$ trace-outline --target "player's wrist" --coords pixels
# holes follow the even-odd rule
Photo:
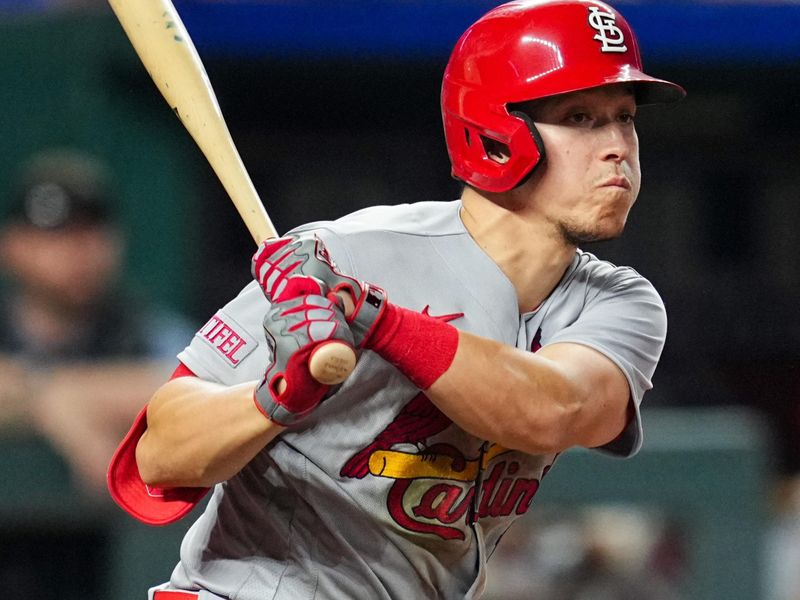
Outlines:
[[[450,324],[427,315],[385,302],[381,316],[374,324],[371,335],[366,338],[365,348],[372,350],[397,368],[417,386],[422,390],[426,390],[448,370],[455,356],[459,342],[458,330]]]

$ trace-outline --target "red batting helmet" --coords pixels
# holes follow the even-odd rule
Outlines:
[[[634,82],[638,104],[668,103],[682,99],[686,92],[678,85],[644,74],[637,41],[628,23],[615,9],[598,0],[521,0],[507,3],[492,10],[468,28],[456,44],[445,71],[442,87],[441,104],[446,142],[452,165],[452,175],[484,191],[505,192],[520,184],[539,162],[545,152],[532,121],[521,112],[509,112],[509,104],[621,82]],[[507,146],[510,153],[508,160],[501,163],[488,156],[485,145],[487,139]]]

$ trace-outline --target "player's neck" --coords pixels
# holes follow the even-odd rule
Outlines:
[[[510,210],[488,199],[477,191],[466,188],[462,197],[463,208],[460,216],[467,230],[476,242],[499,267],[516,288],[520,312],[526,312],[535,308],[546,299],[558,283],[574,257],[575,247],[564,243],[563,237],[554,235],[549,225],[531,217],[523,211]]]

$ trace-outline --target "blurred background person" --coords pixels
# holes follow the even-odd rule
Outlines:
[[[154,305],[129,288],[121,279],[125,241],[115,216],[116,200],[110,175],[101,161],[77,150],[56,149],[36,155],[23,165],[12,187],[7,213],[0,227],[0,268],[3,278],[0,295],[0,424],[7,434],[25,432],[43,436],[65,460],[75,478],[76,487],[89,498],[105,499],[105,473],[111,456],[135,414],[177,363],[175,357],[195,332],[184,317]]]

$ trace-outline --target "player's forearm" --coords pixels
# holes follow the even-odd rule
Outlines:
[[[386,302],[382,315],[366,345],[396,367],[429,397],[454,422],[475,436],[530,453],[553,453],[577,445],[592,447],[606,443],[618,435],[625,427],[630,393],[625,376],[611,360],[596,350],[574,342],[547,345],[535,354],[461,331],[442,321]]]
[[[249,382],[230,387],[223,386],[194,377],[181,377],[170,381],[156,392],[148,408],[148,428],[138,444],[136,455],[140,473],[147,484],[162,487],[205,487],[228,479],[234,475],[284,428],[265,418],[253,403],[253,392],[256,382]]]
[[[574,426],[586,405],[588,389],[583,388],[554,362],[497,342],[459,331],[450,325],[416,312],[387,303],[382,316],[368,342],[368,346],[400,370],[432,400],[454,422],[473,435],[513,448],[533,453],[557,452],[578,442],[578,436],[573,435]]]
[[[578,443],[574,427],[587,400],[587,391],[581,389],[562,372],[557,363],[540,356],[464,332],[459,332],[459,346],[451,365],[426,392],[429,398],[449,417],[462,428],[476,436],[513,448],[532,453],[548,453],[561,451]]]

